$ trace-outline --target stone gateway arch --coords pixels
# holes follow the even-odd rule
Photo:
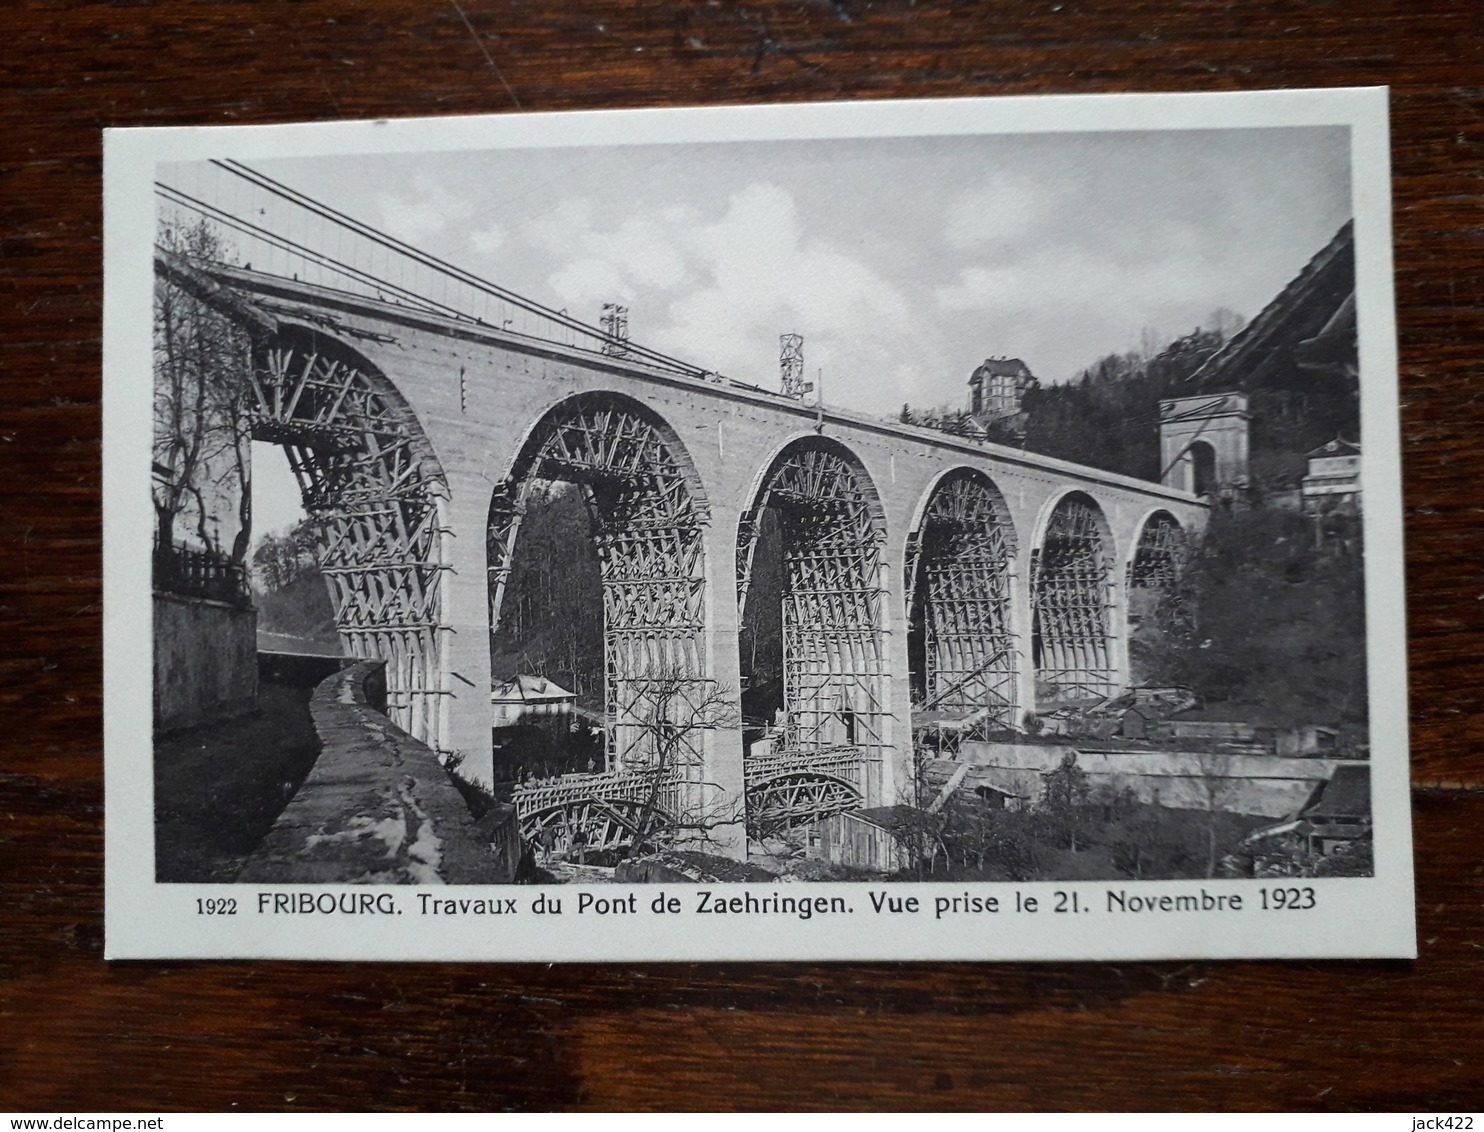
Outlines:
[[[157,252],[159,285],[187,289],[241,329],[251,344],[251,435],[286,445],[309,512],[324,519],[321,554],[346,652],[385,660],[392,720],[460,765],[470,779],[492,779],[491,649],[532,484],[555,480],[576,485],[591,517],[603,600],[605,771],[562,797],[530,797],[531,830],[589,821],[608,845],[643,837],[650,813],[677,814],[696,802],[734,804],[734,820],[716,833],[724,852],[746,853],[744,830],[792,825],[823,813],[913,798],[913,713],[983,711],[995,727],[1014,728],[1055,698],[1105,695],[1129,684],[1129,591],[1170,584],[1180,539],[1204,525],[1207,506],[1191,493],[1037,455],[785,397],[701,372],[678,372],[641,353],[518,333],[474,320],[222,264],[194,264]],[[766,748],[743,741],[739,631],[749,605],[780,602],[784,669],[779,741]],[[760,593],[752,565],[765,512],[781,541],[782,592]],[[667,780],[646,794],[647,752],[672,739],[685,750],[666,767]],[[707,725],[687,730],[685,712],[706,703]]]

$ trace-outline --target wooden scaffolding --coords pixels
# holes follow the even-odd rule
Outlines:
[[[1102,513],[1088,496],[1075,492],[1065,496],[1053,511],[1042,546],[1031,554],[1035,657],[1038,683],[1052,699],[1084,699],[1105,697],[1113,691],[1114,675],[1110,636],[1112,577],[1109,544]]]
[[[863,472],[842,454],[824,443],[801,442],[788,448],[770,467],[755,509],[744,518],[738,546],[739,615],[745,612],[762,511],[771,505],[778,513],[782,540],[783,574],[782,610],[785,725],[776,769],[789,780],[786,787],[756,767],[747,767],[749,825],[756,829],[799,825],[856,802],[845,793],[865,794],[867,770],[884,762],[888,713],[882,618],[882,549],[885,533]],[[844,768],[840,759],[859,760],[858,768]]]
[[[322,570],[328,582],[339,634],[349,654],[386,663],[388,714],[404,730],[438,750],[444,746],[446,682],[439,580],[446,569],[442,501],[448,496],[443,472],[410,409],[387,381],[340,344],[306,334],[297,340],[283,337],[259,344],[251,369],[249,419],[253,438],[283,445],[301,490],[305,508],[318,530]]]
[[[988,721],[1005,728],[1017,725],[1015,642],[1009,616],[1014,547],[1005,502],[986,476],[966,470],[949,476],[935,489],[919,529],[908,538],[906,565],[906,604],[914,629],[923,633],[924,709],[966,713],[988,708]]]
[[[1187,550],[1185,533],[1174,516],[1164,511],[1156,511],[1146,522],[1141,531],[1135,554],[1129,566],[1127,583],[1130,590],[1159,590],[1167,593],[1173,591],[1180,579]]]
[[[533,432],[511,475],[494,493],[487,532],[492,645],[511,570],[513,551],[528,493],[536,480],[570,481],[581,487],[593,525],[603,592],[605,679],[605,728],[610,772],[646,770],[654,760],[654,737],[671,722],[655,718],[655,712],[675,712],[679,703],[710,698],[671,694],[677,684],[705,687],[703,635],[705,627],[703,533],[709,515],[681,451],[646,410],[624,398],[596,394],[574,396],[553,409]],[[702,733],[687,719],[682,730],[690,737],[683,751],[670,753],[674,772],[692,781],[700,775]]]

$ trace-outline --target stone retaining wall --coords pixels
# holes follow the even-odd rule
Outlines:
[[[1131,789],[1139,800],[1177,809],[1216,809],[1274,818],[1285,817],[1297,811],[1311,796],[1316,786],[1330,778],[1336,765],[1345,760],[1154,750],[1087,751],[1068,744],[965,742],[961,746],[960,759],[973,764],[988,783],[1037,803],[1041,797],[1041,776],[1071,752],[1093,787],[1106,785],[1118,790]]]
[[[157,592],[153,593],[153,675],[155,728],[160,733],[228,720],[254,711],[257,703],[256,612],[208,599]]]
[[[238,882],[324,884],[510,884],[515,863],[493,852],[432,749],[401,730],[367,701],[368,686],[374,691],[382,669],[381,662],[360,662],[330,675],[316,687],[309,707],[323,749],[311,772],[238,877]]]

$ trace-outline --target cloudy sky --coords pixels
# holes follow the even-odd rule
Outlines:
[[[1347,132],[1344,128],[1267,129],[594,147],[253,162],[263,172],[445,259],[541,302],[595,323],[604,300],[628,304],[632,339],[707,368],[768,387],[776,384],[779,333],[802,333],[808,374],[825,369],[828,399],[889,413],[902,403],[958,402],[971,369],[989,355],[1020,356],[1043,381],[1063,381],[1104,354],[1134,346],[1147,326],[1169,337],[1189,330],[1219,306],[1253,316],[1351,214]]]
[[[1189,331],[1220,306],[1255,315],[1352,214],[1347,129],[1330,127],[588,147],[254,161],[255,169],[502,286],[596,324],[604,301],[628,305],[632,340],[743,381],[776,388],[779,334],[801,333],[809,379],[823,369],[828,402],[891,415],[906,401],[921,406],[964,402],[968,375],[988,355],[1019,356],[1045,382],[1065,381],[1106,353],[1130,349],[1150,327],[1163,339]],[[212,199],[233,179],[195,167],[162,168],[162,179]]]

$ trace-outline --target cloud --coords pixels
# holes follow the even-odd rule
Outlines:
[[[1145,245],[1151,254],[1132,262],[1115,239],[1081,242],[1048,239],[1033,251],[995,262],[982,260],[962,267],[952,281],[934,290],[935,305],[946,315],[976,315],[996,331],[995,352],[1020,354],[1043,379],[1062,380],[1095,360],[1087,343],[1100,343],[1099,353],[1122,351],[1134,345],[1145,327],[1156,327],[1169,336],[1189,331],[1212,311],[1209,258],[1192,249],[1184,239],[1174,235]]]
[[[936,288],[935,295],[939,308],[946,312],[956,312],[988,310],[1015,302],[1016,284],[1024,280],[1024,273],[1010,268],[997,268],[976,265],[963,268],[954,283]]]
[[[582,318],[589,308],[597,309],[606,301],[633,302],[633,294],[617,266],[605,260],[591,257],[572,262],[559,269],[549,279],[550,286],[564,302],[575,317]]]
[[[731,195],[719,219],[683,230],[680,237],[700,285],[675,298],[668,307],[668,324],[655,328],[654,341],[660,348],[694,358],[739,379],[770,387],[776,383],[779,334],[795,332],[805,336],[806,371],[814,378],[822,367],[830,377],[830,400],[842,404],[845,389],[861,395],[868,389],[895,400],[897,380],[877,359],[890,355],[889,341],[910,335],[912,307],[905,295],[861,258],[837,244],[807,236],[792,195],[774,183],[754,182]]]
[[[607,301],[636,302],[677,291],[691,281],[686,253],[677,234],[696,220],[684,210],[670,209],[631,216],[613,228],[602,228],[600,213],[587,197],[562,201],[554,208],[521,226],[516,236],[539,251],[548,265],[546,282],[558,299],[578,315]]]
[[[630,307],[630,328],[635,341],[742,380],[776,387],[780,333],[804,334],[806,365],[812,380],[822,366],[829,376],[833,403],[867,386],[898,404],[899,367],[886,363],[913,329],[912,303],[869,260],[870,249],[810,235],[792,195],[775,183],[760,181],[741,186],[723,197],[633,210],[612,223],[588,196],[562,200],[507,233],[502,256],[523,258],[548,289],[545,300],[593,323],[603,302],[619,301]]]
[[[949,205],[944,222],[944,238],[951,247],[961,248],[994,241],[1018,241],[1035,233],[1052,211],[1051,195],[1044,184],[1038,185],[1003,171],[988,176],[983,184],[960,196]]]
[[[469,243],[479,255],[488,256],[492,255],[504,247],[509,237],[507,231],[501,226],[497,224],[491,224],[483,228],[474,231],[469,234]]]
[[[426,174],[419,174],[412,179],[410,195],[383,193],[376,198],[376,206],[379,213],[380,227],[400,239],[415,246],[440,234],[450,227],[465,220],[471,210],[468,202],[450,193],[445,186]]]
[[[519,229],[520,236],[533,245],[557,256],[571,254],[584,235],[592,232],[595,210],[594,202],[586,197],[570,197],[563,199],[553,207],[523,223]]]

